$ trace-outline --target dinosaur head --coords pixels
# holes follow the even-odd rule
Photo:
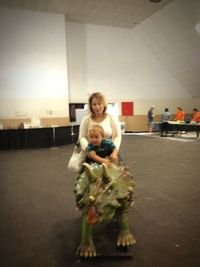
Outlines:
[[[129,192],[132,187],[132,179],[126,177],[124,170],[114,165],[108,168],[105,164],[99,164],[95,163],[90,165],[84,162],[84,172],[80,176],[77,181],[75,186],[76,188],[75,192],[81,192],[81,197],[79,201],[78,200],[78,205],[84,210],[87,215],[88,222],[92,224],[99,223],[99,222],[112,219],[115,215],[116,211],[122,204],[121,200],[127,196],[127,192]]]

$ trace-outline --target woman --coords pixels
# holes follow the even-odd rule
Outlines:
[[[101,93],[97,92],[96,92],[89,96],[89,107],[90,113],[86,116],[83,119],[80,125],[79,134],[79,141],[82,149],[84,150],[87,148],[89,141],[89,129],[94,125],[100,125],[104,130],[105,134],[105,138],[109,139],[113,140],[112,141],[115,145],[118,151],[121,143],[121,132],[119,122],[112,118],[112,116],[106,112],[107,108],[107,104],[105,98]]]

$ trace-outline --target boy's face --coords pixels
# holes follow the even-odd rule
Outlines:
[[[89,136],[90,140],[90,144],[91,143],[94,145],[100,146],[101,143],[103,138],[102,137],[100,133],[96,131],[95,132],[93,131],[91,132],[90,132]]]

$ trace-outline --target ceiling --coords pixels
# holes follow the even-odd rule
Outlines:
[[[0,7],[20,9],[60,14],[64,14],[67,21],[71,21],[89,24],[103,25],[110,26],[126,28],[132,28],[136,25],[140,23],[161,9],[174,0],[161,0],[160,2],[156,2],[160,0],[0,0]]]

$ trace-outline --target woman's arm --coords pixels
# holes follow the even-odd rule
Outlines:
[[[112,135],[112,140],[118,150],[119,150],[119,148],[121,144],[121,135],[120,122],[116,119],[114,119],[110,114],[111,126],[113,132]]]
[[[87,135],[89,124],[89,115],[88,115],[84,117],[81,122],[79,130],[79,137],[78,139],[80,143],[82,151],[83,150],[85,150],[87,148],[88,144]]]

